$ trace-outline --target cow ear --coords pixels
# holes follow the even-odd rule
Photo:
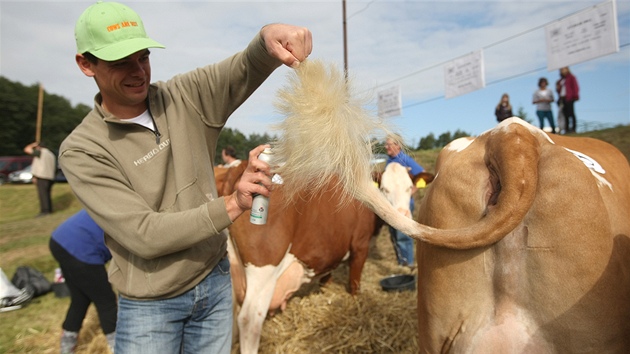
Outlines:
[[[376,183],[377,187],[380,186],[383,172],[379,171],[372,171],[372,181]]]
[[[413,176],[412,180],[414,185],[416,185],[419,180],[422,179],[423,180],[428,184],[432,182],[435,176],[433,174],[426,172],[422,172],[418,174],[414,176]]]

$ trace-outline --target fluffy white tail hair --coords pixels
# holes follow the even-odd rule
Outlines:
[[[364,107],[366,101],[353,96],[349,80],[332,64],[326,65],[320,60],[307,60],[288,74],[288,85],[278,91],[276,107],[285,117],[284,121],[274,126],[274,130],[281,131],[280,137],[273,143],[274,162],[281,162],[281,166],[274,171],[282,176],[284,183],[284,195],[290,200],[296,198],[300,191],[303,196],[305,191],[314,194],[324,189],[331,180],[335,180],[344,192],[343,201],[348,201],[361,195],[365,186],[371,184],[371,173],[372,139],[380,133],[384,135],[389,131],[383,122],[369,113]]]

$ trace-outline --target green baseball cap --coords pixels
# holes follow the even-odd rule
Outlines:
[[[164,46],[148,37],[141,19],[132,9],[122,4],[114,2],[103,2],[99,1],[86,9],[77,21],[75,28],[75,36],[77,47],[77,52],[81,54],[89,52],[98,58],[107,61],[115,61],[121,59],[141,50],[149,48],[165,48]]]

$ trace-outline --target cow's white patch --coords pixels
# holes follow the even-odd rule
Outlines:
[[[389,202],[402,214],[411,217],[410,208],[410,204],[413,188],[413,183],[406,168],[398,163],[392,162],[386,166],[381,178],[381,190]]]
[[[446,149],[454,151],[459,152],[467,148],[474,140],[474,138],[460,138],[455,140],[450,143],[445,147]]]
[[[494,318],[490,319],[469,338],[457,344],[463,347],[467,353],[522,353],[526,352],[545,353],[551,353],[552,345],[543,338],[537,334],[539,327],[533,318],[523,309],[511,303],[509,304],[498,304],[494,314]],[[456,351],[461,348],[455,348]]]
[[[247,286],[245,298],[238,316],[238,320],[241,352],[249,354],[257,353],[263,324],[272,302],[279,300],[273,298],[279,294],[284,302],[286,291],[295,292],[303,283],[308,283],[315,273],[311,270],[304,268],[301,263],[290,251],[290,246],[284,257],[277,266],[269,265],[258,267],[248,263],[245,267]],[[290,278],[283,280],[284,284],[278,285],[282,278]],[[292,274],[285,274],[288,270]],[[277,286],[283,288],[278,290]]]
[[[348,260],[349,260],[349,259],[351,255],[350,251],[348,251],[344,256],[342,260],[344,262]]]
[[[534,135],[538,135],[544,138],[551,143],[555,144],[552,139],[548,135],[544,133],[544,131],[532,125],[526,121],[518,117],[515,116],[504,120],[497,125],[497,127],[500,130],[507,127],[512,124],[517,124],[521,125],[525,127]]]

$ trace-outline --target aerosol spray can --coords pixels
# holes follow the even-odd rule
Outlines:
[[[253,197],[252,208],[250,214],[250,223],[258,225],[262,225],[266,224],[267,220],[269,204],[269,198],[259,194],[258,194]],[[270,148],[265,148],[258,157],[259,160],[269,164],[271,160],[272,152]]]

